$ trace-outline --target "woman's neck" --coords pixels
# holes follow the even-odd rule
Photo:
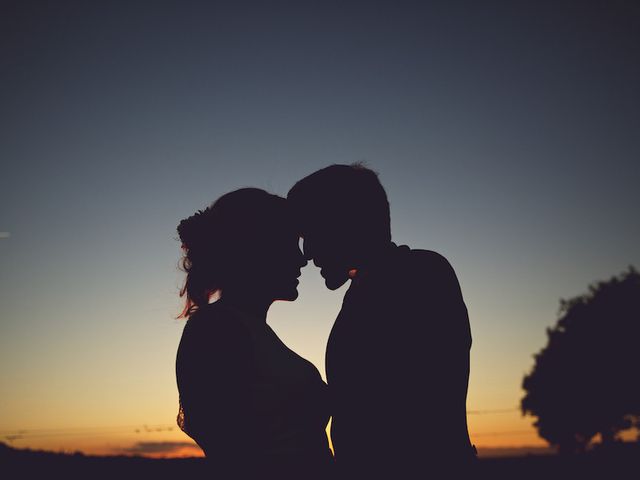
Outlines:
[[[232,292],[222,293],[220,300],[224,304],[243,312],[260,321],[266,322],[267,312],[272,302],[271,300],[267,300],[252,298],[248,295],[236,294]]]

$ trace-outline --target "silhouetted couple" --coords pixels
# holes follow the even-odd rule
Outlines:
[[[176,370],[180,401],[179,425],[203,450],[218,478],[363,478],[455,478],[470,472],[476,457],[467,432],[466,404],[471,338],[467,312],[455,273],[447,261],[437,253],[395,245],[391,242],[389,204],[376,173],[360,165],[332,165],[300,180],[285,199],[251,187],[223,195],[211,206],[181,222],[178,229],[184,252],[183,265],[187,275],[182,294],[187,297],[183,315],[188,318],[178,350]],[[327,287],[333,290],[351,281],[328,341],[326,356],[327,385],[312,364],[288,348],[266,322],[268,308],[275,300],[296,300],[299,273],[309,258],[320,268]],[[331,453],[325,431],[330,416],[334,457]],[[302,235],[304,256],[298,245]]]

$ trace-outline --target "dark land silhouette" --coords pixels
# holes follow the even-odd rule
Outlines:
[[[66,454],[13,448],[0,442],[0,465],[7,478],[36,479],[50,478],[75,479],[197,479],[221,480],[225,477],[212,475],[203,458],[156,459],[131,456],[91,456],[80,454]],[[591,480],[636,478],[640,465],[640,443],[623,443],[609,449],[597,449],[575,456],[543,455],[531,455],[519,457],[480,459],[474,479],[501,480],[564,480],[578,478],[582,480]]]

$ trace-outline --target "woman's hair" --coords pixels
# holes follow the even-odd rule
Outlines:
[[[243,188],[224,195],[208,207],[181,221],[177,228],[184,255],[180,262],[180,266],[186,273],[186,280],[180,292],[181,297],[186,297],[185,306],[178,318],[187,318],[209,303],[213,294],[221,292],[230,279],[237,277],[241,261],[256,244],[260,242],[266,233],[275,228],[274,223],[287,217],[286,199],[256,188]]]

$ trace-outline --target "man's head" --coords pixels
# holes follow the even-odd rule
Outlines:
[[[303,230],[305,256],[321,268],[321,273],[328,288],[334,290],[343,285],[349,277],[349,271],[361,267],[373,253],[387,246],[391,242],[389,205],[385,191],[379,181],[376,173],[360,164],[350,165],[331,165],[304,178],[295,184],[288,193],[288,198],[297,214]]]

